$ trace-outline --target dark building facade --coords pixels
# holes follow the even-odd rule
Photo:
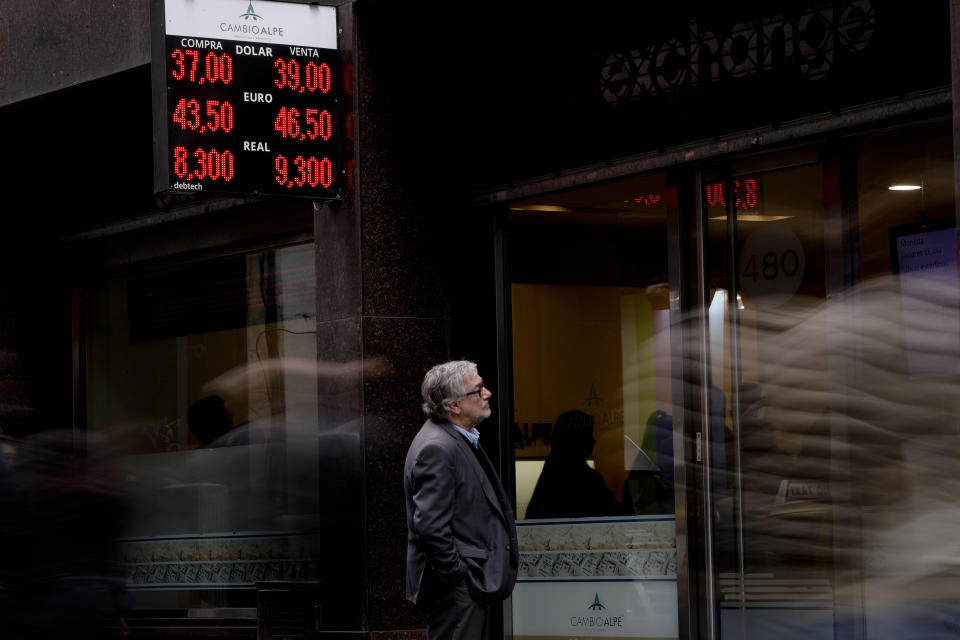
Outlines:
[[[475,359],[496,407],[480,438],[515,500],[521,547],[520,581],[496,618],[492,637],[803,638],[953,637],[960,621],[956,605],[954,454],[959,454],[960,311],[956,227],[957,2],[876,0],[770,2],[490,6],[379,2],[293,2],[335,11],[340,172],[334,199],[158,190],[155,177],[157,55],[151,45],[160,3],[0,3],[0,121],[7,150],[0,314],[0,427],[7,542],[19,558],[0,572],[12,595],[2,601],[11,637],[34,637],[57,626],[141,637],[426,637],[425,618],[403,599],[406,534],[401,479],[404,455],[422,420],[418,387],[427,368],[446,359]],[[274,3],[240,0],[235,13],[266,13]]]

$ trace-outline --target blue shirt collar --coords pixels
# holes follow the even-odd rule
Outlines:
[[[477,429],[473,428],[470,432],[457,425],[451,422],[451,424],[459,433],[463,434],[474,447],[474,448],[478,448],[478,443],[480,435]]]

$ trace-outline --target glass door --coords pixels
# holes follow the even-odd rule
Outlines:
[[[728,170],[703,181],[709,285],[707,348],[710,394],[710,476],[715,596],[712,603],[720,638],[832,639],[955,638],[960,630],[958,547],[954,533],[960,520],[955,467],[959,456],[960,304],[951,129],[947,119],[855,136],[820,148],[812,161],[787,164],[782,153],[778,169]]]
[[[710,452],[717,624],[721,638],[834,638],[834,500],[834,441],[831,436],[830,378],[841,373],[813,355],[829,353],[830,335],[817,333],[811,320],[827,306],[830,243],[825,241],[828,219],[822,163],[816,162],[788,168],[706,178],[703,185],[709,255],[708,345],[710,389]]]
[[[512,272],[510,296],[512,326],[513,434],[520,561],[519,579],[511,601],[512,635],[516,638],[591,638],[595,637],[678,638],[677,531],[674,513],[674,411],[671,369],[671,287],[669,280],[667,186],[664,174],[653,174],[513,203],[508,230]]]

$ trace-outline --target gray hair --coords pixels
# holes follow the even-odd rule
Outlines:
[[[421,388],[423,402],[422,409],[430,418],[436,421],[447,421],[450,412],[445,403],[461,399],[466,391],[465,381],[468,376],[477,375],[477,365],[471,361],[451,361],[436,365],[426,373]]]

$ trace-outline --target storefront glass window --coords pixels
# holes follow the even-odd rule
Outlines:
[[[945,638],[955,636],[960,615],[953,595],[957,590],[955,527],[960,520],[954,466],[960,450],[957,385],[960,380],[960,325],[951,126],[943,120],[851,138],[835,160],[729,178],[737,196],[734,253],[727,251],[729,216],[720,202],[708,202],[711,233],[707,246],[725,260],[712,262],[709,343],[711,384],[722,399],[714,413],[722,429],[711,430],[711,439],[722,448],[711,461],[719,617],[721,638]]]
[[[953,133],[950,118],[863,136],[857,142],[858,205],[861,284],[855,306],[860,327],[855,340],[857,373],[848,386],[849,403],[858,409],[845,415],[850,467],[843,509],[860,523],[860,554],[856,557],[859,574],[846,588],[862,600],[866,639],[872,640],[908,637],[946,638],[960,631],[960,607],[955,596],[960,586],[956,560],[960,555],[955,533],[960,517],[957,496],[960,490],[955,469],[960,451],[960,303],[954,174]]]
[[[121,550],[132,608],[180,618],[231,617],[255,621],[257,581],[317,580],[318,467],[317,376],[313,246],[289,247],[179,267],[167,271],[108,280],[85,291],[85,362],[87,445],[92,459],[107,460],[118,468],[127,505]]]
[[[514,414],[512,428],[515,459],[520,575],[512,600],[515,637],[592,637],[604,635],[670,638],[678,634],[673,477],[673,439],[670,364],[670,323],[667,248],[666,184],[662,173],[516,203],[511,206],[511,241]]]

